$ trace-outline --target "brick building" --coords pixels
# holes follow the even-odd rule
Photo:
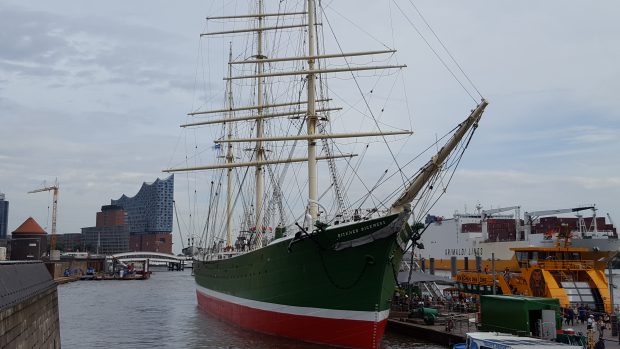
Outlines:
[[[12,232],[12,236],[10,241],[11,247],[11,260],[40,260],[47,252],[48,247],[47,238],[47,234],[35,220],[30,216],[26,221],[19,226],[16,230]]]
[[[84,244],[82,242],[82,233],[68,233],[64,234],[57,234],[56,247],[57,249],[63,252],[81,252],[86,251]]]
[[[96,214],[96,226],[92,227],[82,228],[81,241],[86,250],[92,253],[111,255],[112,254],[127,252],[129,251],[129,232],[130,234],[129,225],[125,222],[126,214],[122,207],[115,205],[102,206],[101,211]]]

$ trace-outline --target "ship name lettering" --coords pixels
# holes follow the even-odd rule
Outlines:
[[[385,223],[382,221],[380,222],[376,222],[363,227],[347,231],[340,233],[338,233],[337,238],[339,239],[345,237],[361,232],[378,227],[383,225]]]
[[[448,256],[481,256],[484,249],[480,248],[447,248],[449,249],[445,249],[445,255]]]
[[[347,231],[340,233],[339,233],[337,237],[340,239],[340,238],[349,236],[354,234],[358,232],[360,230],[358,229],[355,229]]]

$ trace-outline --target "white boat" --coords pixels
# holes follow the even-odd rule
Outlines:
[[[575,348],[582,348],[582,346],[570,345],[536,338],[515,336],[510,334],[506,334],[493,332],[476,332],[467,334],[467,340],[464,346],[459,344],[454,348],[471,349],[485,348],[506,349],[552,349],[556,348],[560,349]]]

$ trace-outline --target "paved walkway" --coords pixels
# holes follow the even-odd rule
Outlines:
[[[614,337],[611,336],[611,330],[607,329],[603,331],[603,337],[605,341],[605,349],[612,348],[618,348],[620,349],[619,338],[618,336]],[[574,326],[567,325],[563,324],[563,329],[573,329],[577,333],[581,332],[582,334],[586,335],[587,331],[587,324],[582,324],[575,322]],[[598,340],[599,336],[597,332],[595,332],[594,335],[595,340]]]

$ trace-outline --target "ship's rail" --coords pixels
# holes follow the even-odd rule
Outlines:
[[[218,252],[203,254],[205,255],[201,257],[203,258],[198,258],[199,260],[210,261],[220,260],[227,259],[231,258],[249,251],[247,250],[245,251],[232,251]]]
[[[520,263],[520,267],[525,268],[537,267],[541,269],[548,270],[589,270],[594,269],[594,261],[588,260],[577,261],[571,260],[542,260],[537,261],[531,260],[524,260]]]

